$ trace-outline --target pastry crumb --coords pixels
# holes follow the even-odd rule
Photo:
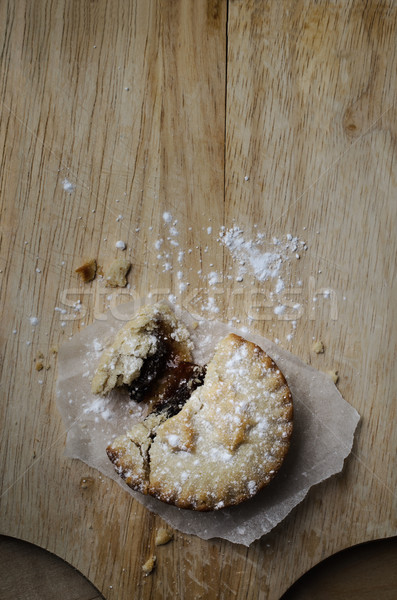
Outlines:
[[[127,281],[126,276],[131,267],[131,263],[128,259],[122,258],[116,258],[107,268],[105,274],[106,287],[124,287],[127,285]]]
[[[36,371],[40,371],[44,368],[44,364],[43,361],[44,357],[43,353],[39,351],[36,356],[35,361],[35,367]]]
[[[50,352],[53,354],[57,354],[58,352],[58,348],[57,346],[53,346],[52,348],[51,346]]]
[[[94,479],[91,477],[82,477],[80,481],[80,488],[83,489],[87,489],[91,488],[94,484]]]
[[[158,546],[164,545],[171,541],[174,537],[174,535],[172,531],[171,530],[164,527],[160,527],[162,528],[159,528],[156,534],[155,541],[155,545]]]
[[[317,341],[313,344],[312,348],[313,352],[317,353],[315,354],[320,354],[324,353],[325,348],[323,342],[321,341]]]
[[[331,370],[327,371],[327,373],[331,378],[336,386],[337,382],[338,384],[339,379],[339,375],[337,370]]]
[[[147,576],[152,573],[155,567],[156,563],[156,556],[152,555],[144,564],[142,567],[142,569],[145,574],[145,576]]]
[[[74,271],[78,273],[84,283],[87,283],[91,281],[96,277],[97,269],[97,263],[95,259],[90,259]]]

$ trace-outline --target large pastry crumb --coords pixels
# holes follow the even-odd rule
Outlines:
[[[337,370],[331,370],[327,371],[327,373],[331,378],[336,386],[337,382],[338,384],[339,379],[339,375]]]
[[[147,576],[152,573],[155,567],[156,563],[156,556],[153,555],[143,564],[142,569],[146,576]]]
[[[313,352],[317,353],[315,354],[320,354],[324,353],[325,347],[324,349],[324,345],[322,341],[317,341],[313,344],[312,348]]]
[[[170,529],[162,527],[160,528],[159,528],[156,534],[155,541],[155,546],[159,546],[164,545],[173,540],[174,536],[173,532]]]
[[[106,269],[104,275],[105,282],[107,287],[125,287],[127,284],[127,279],[126,277],[131,267],[131,263],[128,259],[124,258],[116,258]]]
[[[145,307],[130,321],[123,326],[116,336],[113,344],[104,351],[92,381],[92,391],[96,394],[107,395],[113,388],[121,386],[128,386],[135,399],[140,400],[141,389],[143,384],[147,387],[156,376],[160,374],[162,363],[170,358],[167,353],[172,353],[175,363],[177,359],[179,365],[183,362],[188,363],[191,359],[192,344],[188,330],[176,317],[172,310],[165,303],[158,303],[151,306]]]
[[[36,356],[35,361],[35,367],[36,371],[41,371],[44,367],[44,357],[43,353],[39,351]]]
[[[95,259],[90,259],[74,271],[79,274],[83,282],[87,283],[95,279],[97,270],[97,263]]]

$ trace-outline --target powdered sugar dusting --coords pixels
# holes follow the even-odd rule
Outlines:
[[[216,303],[215,297],[209,296],[206,303],[201,306],[202,311],[206,311],[212,313],[219,313],[220,310]]]
[[[211,272],[210,272],[208,276],[208,282],[210,286],[216,285],[216,284],[221,282],[221,277],[219,273],[215,271]]]
[[[242,229],[236,225],[229,229],[221,227],[219,241],[228,248],[234,260],[239,262],[240,268],[240,277],[247,272],[250,272],[261,282],[278,277],[276,285],[276,293],[280,293],[284,288],[284,283],[280,277],[281,270],[284,263],[294,257],[298,257],[296,253],[300,245],[305,248],[307,248],[306,244],[290,234],[286,235],[284,241],[275,237],[267,241],[265,233],[258,233],[255,239],[247,240]]]
[[[77,186],[66,178],[62,181],[63,188],[67,193],[71,194],[75,191],[76,187]]]

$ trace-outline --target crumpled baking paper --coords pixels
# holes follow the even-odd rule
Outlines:
[[[329,376],[319,372],[269,340],[253,332],[235,329],[223,323],[196,319],[186,312],[175,310],[189,328],[195,346],[194,361],[204,365],[212,356],[216,342],[232,331],[257,344],[271,356],[286,377],[294,401],[294,428],[290,450],[280,471],[272,482],[253,498],[237,506],[208,513],[180,509],[131,490],[117,474],[105,451],[108,444],[117,435],[124,433],[134,422],[143,418],[143,409],[120,390],[113,391],[106,400],[91,394],[90,382],[104,347],[111,342],[118,329],[138,311],[137,303],[129,302],[118,307],[74,336],[61,347],[59,353],[57,391],[57,405],[67,429],[66,456],[79,459],[119,483],[122,488],[152,511],[158,514],[175,529],[207,539],[217,537],[248,546],[280,523],[305,497],[311,487],[342,470],[345,459],[351,451],[356,427],[360,417],[356,410],[344,400]]]

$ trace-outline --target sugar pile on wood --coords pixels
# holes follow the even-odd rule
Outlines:
[[[301,244],[306,250],[306,244],[290,234],[287,234],[285,241],[275,238],[268,242],[265,235],[261,233],[257,235],[255,239],[247,240],[244,235],[244,231],[237,226],[228,229],[221,227],[219,241],[228,248],[234,260],[239,262],[240,268],[240,276],[250,270],[259,281],[267,281],[274,278],[279,277],[282,266],[284,262],[289,260],[293,256],[297,257],[296,252]],[[281,291],[283,286],[282,280],[279,279],[277,285],[278,291]]]

